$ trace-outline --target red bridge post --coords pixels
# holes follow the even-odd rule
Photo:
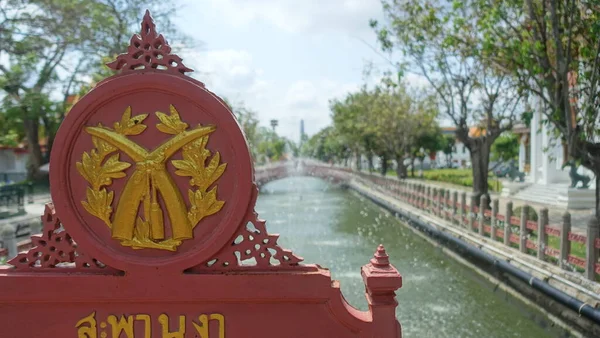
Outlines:
[[[395,291],[402,287],[402,278],[396,269],[390,264],[388,256],[383,245],[379,245],[374,255],[369,264],[362,267],[362,277],[366,286],[368,303],[376,330],[375,337],[389,337],[391,332],[395,332],[397,337],[401,337],[401,331],[400,326],[395,320],[395,311],[398,304],[395,297]]]

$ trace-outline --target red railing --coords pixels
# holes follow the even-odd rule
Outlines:
[[[480,206],[460,202],[468,200],[464,192],[457,194],[450,192],[451,199],[446,198],[448,189],[439,189],[418,184],[400,181],[394,178],[387,178],[375,177],[369,174],[359,173],[360,177],[369,182],[374,183],[387,192],[391,192],[401,200],[406,201],[412,205],[429,213],[437,216],[453,224],[468,228],[472,224],[472,231],[477,232],[482,231],[481,236],[494,237],[496,241],[518,246],[520,251],[526,254],[535,255],[541,259],[547,260],[546,256],[554,259],[549,261],[567,268],[569,265],[560,264],[560,261],[565,260],[573,267],[581,269],[590,269],[586,264],[585,252],[594,249],[600,249],[600,239],[597,235],[593,242],[593,248],[588,248],[588,240],[585,234],[571,232],[570,224],[560,225],[544,224],[542,233],[540,233],[540,223],[536,220],[527,219],[528,212],[517,215],[511,213],[510,218],[499,212],[498,202],[494,202],[497,209],[486,209],[480,214]],[[592,274],[586,272],[587,278],[593,278],[598,271],[598,264],[594,262]],[[561,235],[565,228],[569,235],[564,239]],[[511,229],[509,236],[505,239],[507,229]],[[537,210],[538,219],[541,216],[541,210]],[[522,221],[521,217],[526,217],[522,220],[525,228],[521,227]],[[568,252],[560,252],[561,247]],[[579,246],[575,249],[572,244]],[[551,242],[548,238],[555,238]]]

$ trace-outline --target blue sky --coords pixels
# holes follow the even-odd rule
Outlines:
[[[330,123],[328,100],[335,97],[342,97],[349,91],[358,89],[363,81],[363,70],[365,63],[371,61],[382,67],[387,63],[366,44],[377,47],[375,35],[368,23],[371,18],[382,19],[382,10],[379,0],[182,0],[178,24],[183,31],[201,41],[201,46],[180,53],[187,65],[195,70],[193,76],[205,83],[210,90],[235,102],[241,102],[257,112],[262,125],[268,126],[270,119],[279,119],[278,133],[297,141],[299,137],[300,118],[305,119],[305,130],[310,136]],[[160,21],[157,28],[160,32]]]

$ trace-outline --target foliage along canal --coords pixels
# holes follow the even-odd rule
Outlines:
[[[396,295],[399,303],[397,316],[403,328],[403,337],[570,337],[568,332],[556,326],[543,314],[506,293],[467,267],[457,262],[406,227],[397,218],[360,196],[313,177],[292,177],[272,182],[262,187],[257,204],[257,210],[261,218],[267,220],[267,227],[271,233],[281,233],[281,244],[303,257],[306,263],[317,263],[331,270],[333,279],[340,280],[343,293],[348,302],[361,310],[367,310],[363,284],[360,274],[360,267],[368,262],[377,244],[384,243],[392,262],[403,276],[403,286]]]

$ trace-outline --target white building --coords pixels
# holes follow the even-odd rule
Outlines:
[[[15,147],[0,146],[0,185],[9,182],[17,182],[26,179],[27,175],[27,163],[29,155],[26,149]]]
[[[456,127],[442,127],[442,135],[450,135],[455,137],[455,143],[453,149],[451,156],[452,162],[452,167],[457,168],[466,168],[470,166],[470,162],[471,160],[469,151],[463,143],[456,139]],[[436,162],[438,167],[446,167],[446,154],[442,151],[438,151],[436,155]]]
[[[575,188],[570,188],[571,181],[569,175],[569,167],[561,168],[567,156],[566,146],[554,137],[549,126],[542,123],[542,117],[539,110],[535,110],[529,128],[522,124],[516,126],[513,130],[519,137],[520,141],[519,156],[519,170],[526,173],[526,182],[507,184],[503,192],[505,196],[512,195],[516,198],[534,202],[555,205],[571,209],[586,209],[594,207],[595,199],[594,194],[595,182],[593,173],[582,167],[578,168],[578,173],[588,176],[591,180],[588,189],[581,189],[581,183]]]

